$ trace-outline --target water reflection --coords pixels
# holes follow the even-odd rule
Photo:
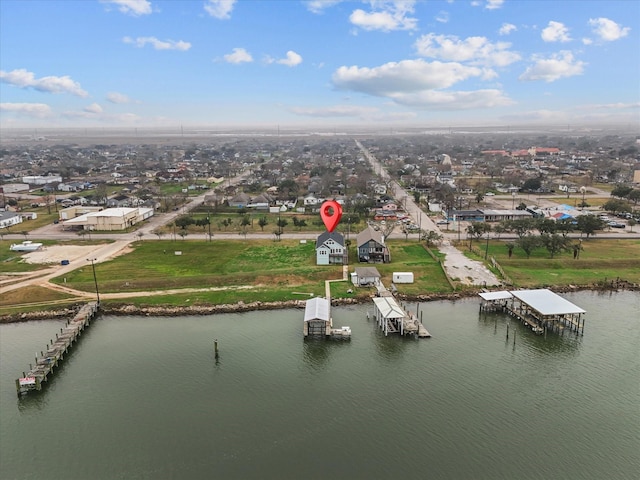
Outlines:
[[[45,389],[38,391],[32,391],[25,395],[24,394],[17,397],[17,403],[18,411],[22,414],[27,414],[42,410],[48,405],[48,396]]]
[[[521,344],[527,346],[531,352],[544,355],[549,354],[571,356],[578,354],[584,337],[568,330],[561,334],[550,332],[545,335],[537,335],[519,322],[508,315],[504,313],[496,312],[479,314],[478,324],[482,330],[497,336],[504,336],[506,344],[513,344],[515,334],[515,345]]]
[[[351,342],[344,340],[335,340],[320,338],[306,338],[303,343],[303,362],[313,370],[320,370],[324,369],[331,356],[331,352],[339,348],[349,345]]]
[[[374,336],[374,344],[378,353],[379,353],[384,360],[392,360],[397,358],[404,354],[405,351],[409,342],[415,343],[416,339],[412,337],[403,337],[398,334],[395,334],[386,336],[374,325],[377,330]]]

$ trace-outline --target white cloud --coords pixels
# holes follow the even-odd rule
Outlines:
[[[436,108],[442,110],[465,109],[508,105],[513,102],[498,90],[492,89],[473,91],[446,91],[442,90],[468,78],[485,76],[486,70],[457,63],[427,62],[420,59],[388,63],[375,68],[345,67],[341,67],[334,72],[332,80],[336,88],[343,90],[351,90],[374,96],[389,98],[398,104],[419,108]]]
[[[631,29],[628,27],[623,27],[612,20],[601,17],[599,18],[589,20],[589,25],[593,27],[593,32],[603,41],[614,41],[627,36]]]
[[[541,35],[542,39],[546,42],[567,42],[571,41],[571,37],[569,35],[569,30],[563,23],[554,21],[550,21],[547,27],[542,30]]]
[[[582,39],[582,43],[585,45],[589,45],[593,44],[593,40],[585,37],[585,38]]]
[[[575,59],[570,51],[561,51],[548,58],[544,58],[534,57],[535,64],[527,68],[524,73],[520,75],[519,80],[528,81],[534,81],[541,80],[547,82],[552,82],[557,80],[582,74],[587,63]]]
[[[608,110],[633,109],[640,109],[640,102],[627,103],[617,102],[619,103],[607,104],[601,104],[587,105],[582,108],[589,110],[595,109]]]
[[[231,18],[231,13],[236,2],[236,0],[207,0],[204,6],[205,11],[211,16],[215,18],[223,20]]]
[[[253,56],[243,48],[233,48],[232,53],[222,56],[226,62],[236,64],[253,62]]]
[[[103,111],[102,107],[98,104],[97,103],[93,103],[82,109],[86,112],[95,114],[99,114],[103,112]]]
[[[101,3],[113,4],[118,6],[118,10],[123,13],[135,16],[147,15],[152,13],[152,9],[151,4],[148,0],[101,0]]]
[[[312,0],[306,2],[307,9],[313,13],[318,14],[323,13],[325,9],[342,2],[344,0]]]
[[[514,102],[500,91],[495,89],[484,89],[486,90],[468,91],[436,91],[432,90],[412,93],[399,93],[393,96],[393,100],[400,104],[418,108],[432,108],[442,110],[463,110],[483,108],[488,108],[512,105]]]
[[[106,97],[109,102],[117,104],[124,104],[131,103],[131,99],[126,95],[116,92],[109,92]]]
[[[332,80],[336,88],[343,90],[353,90],[376,96],[390,97],[401,92],[417,92],[425,90],[446,88],[472,77],[479,77],[483,74],[483,70],[477,67],[465,66],[458,63],[426,62],[420,59],[419,60],[406,60],[399,62],[392,62],[373,68],[350,66],[352,67],[343,66],[337,69],[332,76]]]
[[[41,103],[0,103],[0,111],[15,113],[31,117],[43,118],[48,116],[51,114],[51,110],[48,105]]]
[[[132,44],[139,48],[141,48],[149,44],[156,50],[171,50],[186,51],[190,49],[191,45],[189,42],[168,40],[163,41],[153,37],[138,37],[134,39],[130,37],[124,37],[123,40],[124,43]]]
[[[405,0],[385,1],[384,0],[371,2],[373,7],[378,9],[367,13],[361,9],[357,9],[353,11],[349,18],[350,22],[356,26],[365,30],[379,30],[384,32],[388,32],[398,30],[415,30],[417,27],[417,19],[408,15],[414,12],[413,6],[415,2],[412,0]]]
[[[67,93],[81,97],[87,97],[88,93],[82,89],[79,83],[74,81],[68,76],[63,76],[59,77],[53,76],[49,76],[36,79],[34,73],[30,72],[25,69],[17,69],[10,72],[0,71],[0,81],[8,84],[22,88],[32,88],[39,91],[50,93]]]
[[[485,8],[490,10],[497,9],[501,8],[504,2],[504,0],[487,0],[487,4],[486,4]]]
[[[449,13],[445,11],[440,11],[436,17],[435,18],[437,22],[444,23],[448,23],[449,19]]]
[[[276,63],[284,65],[291,67],[299,65],[303,60],[299,54],[291,50],[286,52],[286,57],[282,59],[276,61]]]
[[[520,54],[507,50],[512,44],[505,42],[492,43],[485,37],[469,37],[463,40],[453,35],[438,35],[431,33],[417,39],[415,46],[418,52],[422,56],[460,62],[469,62],[473,64],[480,64],[490,66],[506,66],[521,59]]]
[[[513,24],[507,23],[503,23],[500,29],[499,30],[499,35],[504,36],[504,35],[508,35],[513,32],[517,31],[517,27]]]

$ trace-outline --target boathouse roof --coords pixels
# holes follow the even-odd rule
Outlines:
[[[560,315],[586,313],[586,311],[575,305],[562,297],[547,289],[536,289],[534,290],[520,290],[509,292],[515,297],[543,315],[545,316],[552,315]]]
[[[380,313],[385,319],[389,319],[404,318],[407,314],[403,309],[396,301],[393,297],[374,297],[373,300],[376,307]]]
[[[494,292],[482,292],[479,294],[484,300],[489,301],[500,300],[512,298],[513,295],[510,292],[506,291],[498,291]]]
[[[329,302],[326,298],[320,297],[316,297],[306,301],[304,320],[304,322],[318,320],[329,321]]]

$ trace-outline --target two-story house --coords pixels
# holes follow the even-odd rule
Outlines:
[[[316,265],[343,265],[348,264],[347,248],[345,244],[344,236],[337,232],[329,232],[327,231],[318,236],[316,243]]]
[[[374,230],[371,226],[367,226],[367,228],[359,233],[357,237],[358,256],[360,262],[377,263],[390,263],[390,253],[389,249],[385,244],[383,234],[379,231]]]

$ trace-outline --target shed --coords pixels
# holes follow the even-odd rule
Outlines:
[[[380,282],[381,275],[375,267],[356,267],[355,272],[351,274],[352,283],[356,286],[374,285],[378,285]]]
[[[412,283],[414,283],[414,276],[413,272],[393,272],[392,277],[392,281],[394,284],[396,283],[400,284],[401,283],[407,284]]]

